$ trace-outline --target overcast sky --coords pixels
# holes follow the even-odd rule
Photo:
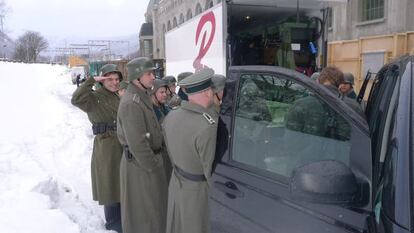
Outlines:
[[[16,38],[27,30],[37,31],[46,37],[73,38],[73,37],[95,39],[138,34],[141,24],[145,21],[144,16],[147,6],[149,0],[5,0],[6,4],[11,8],[11,12],[6,16],[5,22],[5,29],[12,38]]]

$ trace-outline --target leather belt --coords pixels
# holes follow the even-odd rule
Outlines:
[[[116,123],[96,123],[92,125],[92,130],[94,135],[103,134],[107,132],[108,131],[115,131],[117,130]]]
[[[189,173],[183,170],[177,166],[175,165],[173,165],[174,169],[174,171],[184,178],[192,181],[199,182],[207,181],[205,176],[203,175],[205,174],[195,174]]]

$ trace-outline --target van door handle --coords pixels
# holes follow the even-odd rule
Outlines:
[[[230,182],[222,183],[217,181],[215,182],[214,183],[214,187],[218,189],[220,191],[225,193],[227,197],[231,198],[232,199],[244,197],[244,193],[239,190],[238,189],[236,185],[232,182]]]

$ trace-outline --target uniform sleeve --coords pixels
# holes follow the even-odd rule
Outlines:
[[[122,124],[123,135],[126,142],[128,146],[130,151],[139,165],[145,170],[150,171],[160,162],[154,154],[150,146],[149,137],[152,137],[154,135],[150,135],[146,128],[146,123],[144,119],[144,113],[142,109],[134,103],[129,103],[125,105],[125,108],[120,109],[122,115],[124,119],[121,118]]]
[[[96,106],[97,102],[96,98],[93,92],[92,88],[96,81],[92,78],[88,78],[81,86],[79,86],[73,94],[71,101],[72,104],[77,107],[86,112],[90,112]]]
[[[206,178],[209,185],[211,186],[211,179],[212,167],[215,155],[216,146],[217,124],[213,124],[215,125],[210,125],[210,126],[199,133],[196,137],[196,148],[203,168],[203,172]]]

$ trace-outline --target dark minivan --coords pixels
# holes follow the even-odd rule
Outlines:
[[[383,233],[414,232],[413,225],[413,142],[412,134],[413,112],[413,57],[407,56],[384,66],[374,78],[366,78],[361,92],[365,91],[368,83],[373,84],[366,98],[365,116],[359,115],[329,90],[297,72],[278,67],[260,66],[238,66],[229,69],[219,122],[216,156],[210,202],[211,232],[244,233],[279,232],[284,233],[315,232],[379,232]]]

